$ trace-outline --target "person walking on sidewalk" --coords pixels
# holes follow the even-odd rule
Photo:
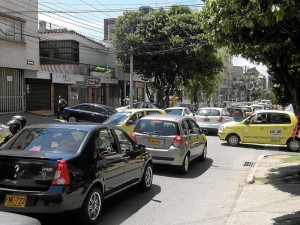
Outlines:
[[[64,99],[63,99],[61,95],[59,95],[58,106],[57,115],[57,119],[60,119],[60,117],[64,109],[67,105],[67,101]]]

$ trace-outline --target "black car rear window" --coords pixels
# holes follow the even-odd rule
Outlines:
[[[160,120],[140,120],[134,129],[134,132],[148,134],[153,134],[157,135],[166,136],[178,135],[179,133],[178,125],[176,122]]]
[[[85,137],[87,135],[87,131],[83,130],[63,128],[37,128],[35,129],[29,128],[21,130],[17,135],[15,140],[15,138],[8,142],[4,147],[5,150],[9,149],[27,151],[51,152],[54,153],[76,153]]]

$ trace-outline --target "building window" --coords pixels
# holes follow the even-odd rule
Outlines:
[[[0,16],[0,38],[5,39],[13,40],[17,41],[21,41],[23,40],[22,27],[22,22],[16,21],[15,20],[3,17]]]
[[[63,64],[78,63],[79,61],[79,43],[75,41],[42,41],[40,42],[40,46],[41,64]]]

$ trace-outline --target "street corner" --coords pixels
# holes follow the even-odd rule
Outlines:
[[[287,183],[300,184],[300,154],[296,153],[294,154],[285,154],[267,155],[263,157],[258,164],[254,175],[253,176],[253,183],[258,184],[274,184]]]

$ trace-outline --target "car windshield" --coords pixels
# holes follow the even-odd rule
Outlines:
[[[110,124],[119,125],[125,122],[125,121],[130,115],[130,113],[128,112],[120,112],[115,114],[103,123],[108,124]]]
[[[140,120],[136,126],[134,130],[134,132],[146,134],[152,134],[164,136],[171,136],[179,134],[179,131],[177,123],[171,121],[155,120]]]
[[[182,109],[167,109],[165,110],[167,114],[176,115],[182,115]]]
[[[219,110],[211,109],[199,109],[196,114],[196,115],[205,116],[220,116],[220,112]]]
[[[10,140],[5,146],[5,150],[9,149],[25,151],[37,151],[41,152],[64,153],[76,153],[85,137],[87,135],[87,131],[83,130],[63,128],[35,128],[37,129],[29,128],[25,128],[18,133],[16,137]]]

